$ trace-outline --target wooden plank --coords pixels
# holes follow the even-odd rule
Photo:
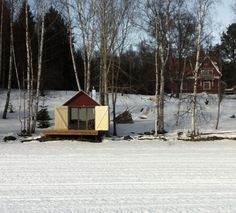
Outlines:
[[[94,130],[45,130],[41,133],[45,136],[56,135],[72,135],[70,136],[77,135],[98,135],[98,131]]]

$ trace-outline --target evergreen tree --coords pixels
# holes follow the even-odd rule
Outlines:
[[[0,43],[1,41],[1,47],[0,52],[1,50],[0,58],[1,56],[0,65],[0,88],[6,88],[7,86],[8,75],[9,65],[10,46],[10,13],[9,2],[5,1],[4,2],[3,6],[2,4],[2,2],[3,0],[0,0],[0,5],[4,7],[3,8],[3,12],[1,9],[0,11],[0,16],[2,19],[0,22],[2,25],[2,29],[1,38]],[[1,14],[2,12],[3,14],[3,15]]]
[[[45,16],[45,37],[43,61],[42,84],[44,89],[76,89],[76,85],[74,77],[72,63],[70,54],[69,43],[68,30],[66,25],[61,15],[55,9],[51,7]]]
[[[236,67],[236,23],[233,23],[228,27],[226,32],[224,32],[221,38],[221,44],[220,49],[221,47],[221,53],[223,61],[223,78],[225,82],[226,82],[228,87],[231,87],[235,85],[236,79],[236,71],[235,73]]]
[[[46,128],[50,126],[49,120],[51,119],[48,112],[47,106],[45,106],[44,101],[43,99],[43,104],[39,107],[42,108],[38,111],[36,120],[38,121],[38,128]]]
[[[14,42],[15,49],[16,59],[17,64],[19,73],[19,77],[22,84],[23,88],[26,88],[26,70],[27,65],[26,52],[26,48],[25,25],[25,1],[24,1],[20,10],[19,15],[17,19],[14,24],[14,33],[15,37]],[[29,35],[31,50],[32,57],[33,61],[32,62],[34,70],[35,70],[37,63],[36,65],[37,55],[37,35],[35,31],[35,24],[34,17],[32,13],[29,4],[28,7],[28,15],[29,31]],[[13,80],[13,87],[16,87],[17,83],[15,77]]]

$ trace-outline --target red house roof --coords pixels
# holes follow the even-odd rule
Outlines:
[[[101,105],[98,103],[93,99],[86,93],[84,91],[80,91],[71,98],[63,104],[63,106],[76,107],[93,107]]]
[[[201,70],[208,69],[212,69],[214,74],[212,75],[221,77],[222,75],[222,74],[216,62],[215,62],[208,56],[206,56],[203,60],[199,66],[199,75],[201,72]],[[192,64],[190,60],[188,61],[187,61],[185,69],[185,74],[184,72],[185,77],[193,77],[194,73],[194,69],[195,63]],[[174,66],[177,66],[181,63],[177,60],[179,59],[175,59],[174,64]],[[184,66],[183,63],[182,66]]]

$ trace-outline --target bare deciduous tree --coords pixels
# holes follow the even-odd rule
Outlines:
[[[117,44],[117,38],[119,34],[119,30],[120,28],[126,13],[127,13],[129,7],[130,1],[124,0],[114,1],[116,0],[102,0],[95,2],[97,3],[98,13],[97,17],[98,17],[99,30],[100,40],[99,46],[100,52],[100,82],[99,86],[100,92],[100,103],[103,105],[108,105],[108,81],[110,58],[112,54],[112,49],[115,49]]]
[[[77,87],[80,92],[81,88],[79,80],[78,73],[76,65],[75,57],[74,53],[73,36],[72,28],[73,28],[71,13],[70,9],[71,5],[69,0],[66,0],[65,3],[67,14],[69,35],[69,44],[71,56],[73,68],[76,81]]]
[[[192,97],[192,106],[191,111],[192,115],[191,124],[191,133],[193,137],[196,136],[197,132],[196,121],[197,99],[197,86],[199,73],[200,63],[200,54],[202,43],[204,39],[203,35],[206,22],[206,18],[207,14],[208,13],[211,6],[214,2],[213,0],[196,0],[195,2],[196,6],[197,20],[197,30],[195,47],[196,49],[196,60],[193,74],[194,76],[193,94]]]
[[[96,0],[76,0],[78,25],[81,33],[82,41],[82,52],[84,67],[84,89],[87,93],[90,91],[91,87],[90,78],[91,80],[91,65],[93,54],[94,56],[96,37],[97,26],[96,19],[97,19],[96,14],[97,10],[96,5]]]
[[[3,23],[4,19],[3,21],[4,15],[3,17],[4,7],[4,0],[1,0],[1,10],[0,25],[0,83],[2,83],[2,50],[3,52],[2,48],[3,32]]]
[[[31,132],[35,132],[36,124],[37,117],[39,104],[40,92],[41,81],[42,67],[43,52],[44,42],[45,24],[45,18],[46,6],[46,2],[43,0],[39,0],[41,1],[37,1],[37,7],[39,19],[38,27],[39,25],[38,34],[39,38],[38,53],[38,60],[36,86],[36,91],[34,109],[34,113],[32,125],[31,130]]]
[[[27,61],[27,109],[26,128],[26,133],[29,135],[33,134],[32,133],[31,124],[32,126],[32,89],[31,85],[32,81],[32,69],[31,62],[32,62],[30,50],[30,43],[29,30],[28,5],[28,0],[25,0],[25,29],[26,43]]]
[[[14,7],[14,2],[11,0],[10,4],[11,8],[10,25],[10,48],[9,65],[8,80],[7,95],[4,109],[2,117],[4,119],[6,119],[7,115],[7,111],[9,106],[10,98],[12,83],[12,77],[13,59],[13,50],[14,46],[13,29],[13,25]]]
[[[133,1],[127,1],[123,6],[123,8],[121,7],[118,14],[123,17],[120,19],[122,20],[117,32],[116,40],[114,43],[112,50],[112,55],[111,70],[111,86],[112,100],[113,130],[113,135],[117,136],[116,119],[116,105],[118,88],[118,84],[119,76],[121,69],[121,56],[127,44],[127,40],[131,32],[132,27],[132,17],[133,17],[136,6],[131,2]]]
[[[155,62],[156,84],[156,89],[155,93],[156,97],[156,101],[158,101],[157,110],[157,117],[155,127],[155,134],[161,133],[165,133],[164,124],[164,96],[165,76],[166,68],[170,53],[170,49],[171,45],[170,41],[171,35],[171,23],[173,15],[173,6],[174,0],[148,0],[146,5],[147,9],[147,13],[149,20],[150,25],[151,23],[151,34],[155,40]]]

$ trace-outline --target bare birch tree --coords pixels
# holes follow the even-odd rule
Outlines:
[[[191,123],[191,134],[193,137],[196,136],[197,132],[196,120],[197,102],[197,86],[199,73],[200,61],[200,52],[203,40],[204,40],[203,34],[204,30],[204,27],[206,23],[206,17],[211,5],[213,4],[213,0],[196,0],[195,2],[196,6],[197,26],[196,41],[195,46],[196,44],[196,59],[194,71],[193,73],[194,77],[193,89],[192,102],[191,112],[192,116]]]
[[[79,29],[81,33],[82,41],[82,51],[84,71],[84,89],[87,93],[90,91],[91,87],[90,78],[91,80],[91,64],[95,49],[96,35],[97,28],[96,17],[97,8],[96,7],[96,0],[76,0],[77,10],[77,16]]]
[[[194,43],[196,28],[196,23],[195,18],[187,8],[187,1],[185,0],[177,0],[176,7],[176,11],[174,17],[174,21],[173,26],[174,24],[173,34],[172,39],[173,37],[173,42],[172,55],[178,60],[176,65],[175,63],[174,66],[176,67],[173,74],[173,76],[176,86],[175,98],[179,98],[180,89],[182,77],[184,62],[188,56],[189,56],[193,53]]]
[[[217,109],[217,115],[216,120],[215,129],[218,129],[220,117],[221,103],[223,99],[223,97],[221,85],[221,81],[219,79],[218,84],[218,94]]]
[[[116,44],[118,33],[124,18],[128,10],[128,6],[130,3],[130,1],[124,0],[117,0],[119,1],[111,0],[100,0],[96,2],[97,4],[98,11],[97,15],[98,19],[100,40],[99,46],[100,54],[100,81],[99,85],[100,95],[100,103],[103,105],[108,105],[108,87],[109,81],[108,83],[109,67],[110,69],[109,62],[110,57],[112,54],[112,50]]]
[[[2,82],[3,78],[2,80],[2,50],[3,52],[2,48],[3,34],[3,23],[4,19],[3,21],[4,15],[3,17],[4,7],[4,1],[6,0],[1,0],[1,10],[0,25],[0,85]],[[1,84],[0,87],[1,86],[2,86]]]
[[[72,28],[73,28],[72,18],[70,8],[71,7],[70,0],[66,0],[65,4],[66,8],[67,14],[69,35],[69,44],[71,56],[73,68],[76,81],[77,87],[80,92],[81,88],[79,80],[78,73],[76,65],[75,57],[74,53],[73,36]]]
[[[132,18],[134,14],[136,6],[135,4],[132,4],[132,1],[127,1],[126,4],[123,4],[123,7],[121,7],[117,15],[122,16],[121,20],[122,20],[119,28],[117,33],[116,40],[113,44],[112,52],[112,56],[111,69],[111,84],[112,102],[112,106],[113,126],[113,135],[117,136],[116,119],[116,105],[118,88],[118,84],[119,76],[121,69],[121,56],[128,42],[127,41],[131,32],[133,28],[132,22]]]
[[[20,123],[20,131],[22,134],[22,126],[21,111],[21,106],[22,108],[21,103],[22,105],[21,101],[22,103],[21,94],[21,85],[19,75],[17,64],[16,60],[15,49],[13,45],[13,60],[16,76],[17,82],[19,94],[19,99],[18,114],[18,119]]]
[[[108,105],[108,90],[107,88],[108,84],[108,80],[107,75],[108,71],[107,67],[109,51],[108,53],[108,43],[109,33],[108,29],[109,25],[109,18],[111,18],[111,12],[109,15],[108,11],[109,13],[108,7],[114,2],[111,0],[100,0],[102,1],[98,1],[100,5],[99,15],[100,21],[100,78],[99,85],[100,99],[100,103],[103,105]]]
[[[27,61],[27,109],[26,128],[26,133],[27,135],[31,135],[32,133],[31,124],[32,126],[32,91],[31,84],[32,76],[31,63],[30,44],[29,30],[28,5],[28,0],[25,0],[25,29],[26,43]]]
[[[14,4],[13,0],[11,0],[10,5],[11,9],[9,10],[11,11],[10,14],[10,49],[9,64],[8,81],[7,93],[5,105],[2,117],[4,119],[8,118],[7,117],[7,111],[9,106],[11,90],[12,84],[12,80],[13,56],[14,41],[13,38],[13,24],[14,8]]]
[[[164,123],[164,95],[165,79],[165,75],[167,63],[170,53],[170,49],[171,45],[170,41],[171,35],[171,20],[173,16],[173,8],[174,0],[148,0],[146,5],[147,9],[147,14],[150,20],[149,21],[151,24],[151,33],[155,40],[155,64],[156,86],[155,94],[156,98],[156,101],[158,101],[158,106],[156,103],[157,111],[157,118],[155,124],[155,136],[159,133],[163,134],[165,132]]]
[[[38,49],[38,57],[37,72],[36,87],[36,91],[34,107],[34,113],[32,125],[31,130],[31,132],[35,132],[37,117],[39,105],[40,93],[41,80],[42,70],[42,65],[44,41],[45,25],[45,17],[46,7],[47,9],[46,2],[43,0],[39,0],[41,1],[37,1],[37,7],[39,14],[38,13],[39,19],[38,27],[39,25],[38,33],[39,39],[38,44],[39,42]]]

